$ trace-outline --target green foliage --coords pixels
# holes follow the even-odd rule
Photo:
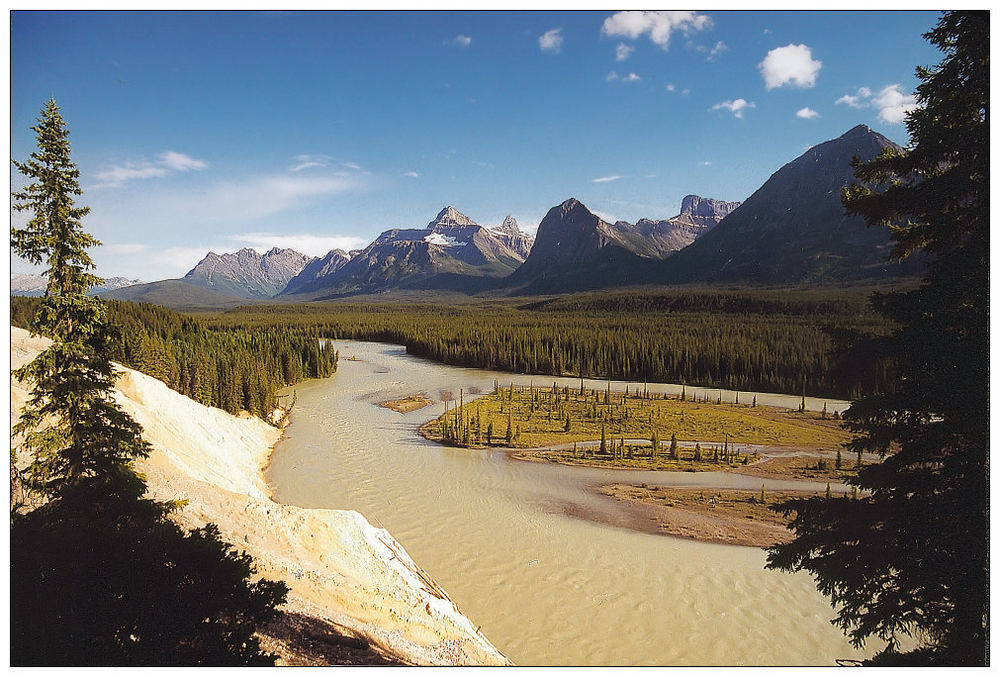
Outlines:
[[[12,428],[12,436],[21,436],[20,449],[32,459],[23,480],[29,488],[56,499],[80,481],[103,481],[108,493],[134,492],[138,487],[131,479],[131,461],[149,455],[149,446],[141,439],[141,428],[116,406],[111,396],[115,375],[106,354],[107,334],[103,303],[85,294],[100,279],[88,272],[94,266],[85,249],[99,243],[83,231],[80,220],[89,210],[75,206],[73,196],[82,194],[78,182],[79,173],[69,156],[68,131],[53,99],[45,104],[35,129],[38,147],[27,163],[13,163],[31,182],[24,191],[13,194],[14,209],[34,213],[24,228],[11,228],[11,250],[33,263],[46,263],[49,281],[47,289],[28,325],[32,333],[49,335],[55,342],[30,363],[13,373],[20,379],[32,383],[32,390],[18,421]]]
[[[802,387],[812,396],[847,397],[879,386],[881,370],[858,372],[835,368],[830,327],[845,332],[883,333],[890,324],[868,310],[863,293],[857,290],[812,292],[773,291],[683,290],[575,295],[551,301],[527,304],[513,300],[490,300],[461,306],[342,302],[304,305],[247,306],[207,317],[204,325],[211,329],[234,327],[309,331],[319,336],[384,341],[406,345],[408,353],[448,364],[525,373],[698,384],[744,391],[798,392]]]
[[[929,252],[931,261],[924,283],[912,292],[876,295],[872,304],[899,327],[890,335],[863,342],[856,353],[860,369],[886,356],[892,360],[892,377],[880,391],[854,402],[843,418],[857,435],[850,449],[878,453],[883,461],[864,465],[853,482],[854,501],[793,501],[783,507],[795,511],[795,541],[771,549],[768,566],[813,572],[820,590],[838,607],[836,621],[859,647],[871,636],[885,640],[889,647],[871,662],[878,664],[984,665],[987,661],[988,594],[989,412],[988,354],[989,224],[989,12],[948,12],[926,37],[944,52],[944,60],[934,69],[919,68],[918,107],[906,119],[912,145],[904,152],[887,153],[855,169],[864,185],[848,188],[843,197],[849,213],[863,215],[870,226],[889,225],[899,258],[917,251]],[[911,634],[921,639],[918,649],[900,654],[899,637]]]
[[[173,389],[203,404],[220,408],[232,413],[245,410],[266,419],[276,407],[275,394],[277,390],[305,379],[327,377],[336,371],[338,355],[313,333],[303,330],[231,326],[220,330],[207,329],[203,320],[150,304],[108,300],[106,304],[108,324],[114,328],[103,351],[113,360],[161,380]],[[37,311],[41,300],[36,298],[11,297],[11,323],[23,327]],[[87,299],[102,305],[100,301]]]

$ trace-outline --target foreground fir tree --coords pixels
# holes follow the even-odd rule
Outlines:
[[[100,244],[82,229],[81,219],[89,210],[74,205],[74,196],[80,195],[79,172],[70,159],[68,133],[55,101],[46,103],[36,128],[38,149],[26,163],[14,163],[30,184],[13,195],[15,209],[32,214],[24,228],[11,228],[11,250],[34,264],[47,264],[48,287],[30,327],[33,333],[50,337],[54,343],[15,375],[32,383],[32,393],[11,433],[20,440],[19,453],[31,459],[24,473],[17,478],[35,498],[30,503],[11,506],[11,661],[13,665],[172,665],[273,664],[273,657],[262,654],[253,632],[276,613],[274,607],[285,599],[285,585],[268,581],[248,582],[254,570],[249,556],[235,553],[212,525],[187,534],[168,518],[177,505],[145,499],[146,483],[133,469],[133,462],[151,453],[140,426],[118,407],[111,396],[116,376],[106,351],[108,335],[103,302],[86,294],[98,280],[86,248]]]
[[[899,258],[922,250],[930,261],[924,283],[915,291],[874,296],[875,307],[899,324],[895,333],[869,343],[871,358],[888,360],[894,375],[889,387],[854,402],[843,418],[856,434],[851,450],[879,453],[881,463],[866,463],[854,482],[858,500],[808,500],[785,503],[785,509],[796,511],[793,542],[770,549],[769,567],[813,572],[823,593],[830,596],[838,611],[836,621],[859,647],[871,636],[887,641],[889,647],[871,661],[877,664],[987,664],[989,444],[988,339],[989,231],[989,13],[954,12],[946,14],[926,37],[946,53],[935,69],[919,68],[918,107],[906,119],[912,145],[904,152],[888,152],[855,170],[858,178],[871,188],[852,186],[843,194],[848,213],[863,215],[870,226],[890,226]],[[911,634],[919,644],[914,651],[901,652],[898,640]]]

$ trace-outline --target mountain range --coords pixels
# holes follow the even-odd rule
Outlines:
[[[611,224],[594,214],[573,197],[550,209],[539,225],[534,246],[523,265],[506,280],[507,286],[524,293],[548,293],[626,285],[650,275],[659,263],[688,246],[708,232],[741,205],[688,194],[683,200],[680,214],[665,220],[641,219],[634,224],[622,221]]]
[[[244,248],[233,254],[225,253],[221,255],[209,252],[183,279],[197,286],[230,295],[252,299],[272,297],[285,289],[288,284],[311,261],[309,257],[294,250],[274,247],[262,255],[250,248]]]
[[[884,150],[900,148],[866,126],[860,124],[839,137],[812,147],[777,171],[744,202],[728,202],[692,195],[683,198],[679,214],[669,219],[607,222],[573,197],[550,209],[541,221],[534,238],[522,231],[511,215],[498,226],[482,226],[449,205],[423,228],[397,228],[385,231],[362,251],[335,250],[314,259],[293,250],[274,248],[262,255],[251,249],[221,255],[211,252],[182,279],[135,285],[103,292],[103,296],[194,307],[220,307],[258,299],[299,301],[406,290],[444,290],[463,293],[535,294],[568,292],[629,285],[698,283],[768,285],[865,283],[918,275],[924,261],[886,262],[891,245],[887,229],[866,227],[861,217],[847,216],[841,203],[841,188],[854,182],[852,159],[870,160]],[[22,276],[11,281],[13,293],[40,293]]]
[[[508,216],[499,228],[491,229],[478,224],[451,206],[447,206],[422,229],[394,229],[383,232],[366,248],[347,260],[337,256],[334,265],[312,269],[307,267],[291,281],[281,296],[308,296],[316,299],[358,293],[380,292],[390,289],[438,289],[479,290],[490,286],[489,280],[504,278],[520,266],[531,247],[531,238],[520,230],[512,216]]]
[[[44,294],[48,281],[47,276],[42,274],[22,274],[11,277],[11,294],[25,296],[40,296]],[[123,277],[111,277],[104,280],[102,284],[94,286],[91,290],[90,294],[98,294],[109,291],[120,289],[144,283],[137,279],[130,280]]]

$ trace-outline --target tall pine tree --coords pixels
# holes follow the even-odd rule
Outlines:
[[[887,151],[869,163],[856,165],[856,176],[865,184],[844,190],[847,212],[864,216],[869,226],[889,226],[898,258],[924,251],[929,269],[921,286],[913,291],[876,295],[872,304],[899,326],[890,336],[870,341],[866,347],[871,358],[889,362],[893,376],[886,388],[855,401],[843,417],[856,435],[851,449],[878,453],[883,461],[864,465],[853,482],[858,501],[793,501],[784,506],[796,512],[793,542],[771,548],[769,567],[810,571],[837,608],[836,622],[859,647],[872,636],[889,644],[872,662],[886,664],[986,664],[989,599],[988,554],[989,448],[988,329],[989,248],[989,12],[950,12],[925,36],[945,54],[936,68],[918,68],[917,108],[906,117],[912,144],[904,151]],[[913,634],[921,641],[916,650],[900,653],[899,638]]]
[[[262,653],[254,632],[273,615],[288,591],[284,584],[263,580],[251,584],[252,561],[223,542],[213,524],[187,534],[168,518],[177,505],[145,499],[146,482],[133,470],[133,462],[151,453],[140,428],[111,398],[116,376],[107,352],[108,333],[103,302],[86,294],[97,281],[87,249],[99,243],[81,227],[88,208],[75,206],[73,197],[80,195],[79,172],[71,160],[68,132],[55,101],[48,101],[35,128],[38,146],[28,162],[13,164],[30,181],[25,189],[13,194],[15,209],[32,213],[24,228],[11,228],[12,251],[34,264],[47,264],[48,286],[29,328],[52,339],[53,344],[15,374],[32,383],[32,392],[11,432],[20,440],[19,451],[31,460],[21,480],[37,493],[32,505],[12,505],[11,526],[11,661],[13,665],[176,665],[273,664],[273,657]]]

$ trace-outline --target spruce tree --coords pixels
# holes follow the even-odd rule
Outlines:
[[[26,188],[13,194],[14,208],[32,215],[23,228],[11,228],[11,250],[31,263],[47,265],[48,286],[29,327],[34,335],[45,335],[54,342],[14,375],[32,384],[32,391],[11,434],[21,440],[17,450],[31,459],[22,481],[38,493],[39,506],[12,505],[11,526],[11,661],[13,665],[184,665],[273,664],[274,657],[262,653],[254,631],[275,614],[288,589],[282,584],[264,580],[249,583],[254,571],[251,560],[222,541],[214,524],[187,534],[167,517],[179,505],[145,499],[146,484],[132,464],[151,453],[140,428],[111,398],[116,377],[108,353],[109,333],[104,302],[86,294],[98,280],[86,248],[100,244],[81,227],[88,208],[74,205],[74,196],[80,196],[79,172],[70,158],[68,131],[54,99],[46,103],[35,128],[38,147],[27,162],[13,164],[30,181]]]
[[[945,54],[934,68],[918,68],[917,108],[906,116],[911,142],[904,151],[888,150],[867,164],[856,163],[855,175],[862,183],[844,191],[847,213],[863,216],[870,227],[890,227],[896,258],[926,251],[927,270],[922,285],[912,290],[874,295],[872,305],[894,322],[895,330],[859,345],[863,368],[885,368],[884,357],[890,358],[885,385],[858,398],[842,415],[856,436],[849,448],[878,454],[882,461],[865,464],[851,482],[856,499],[842,505],[806,500],[785,504],[797,513],[791,525],[795,540],[771,549],[769,567],[810,571],[837,609],[836,622],[858,647],[873,636],[889,644],[872,662],[879,664],[932,665],[988,665],[989,573],[988,565],[989,501],[989,147],[989,12],[947,12],[925,37]],[[902,654],[899,641],[906,634],[919,638],[917,648]]]
[[[48,282],[41,304],[29,327],[33,335],[49,336],[54,343],[31,362],[15,372],[16,378],[33,383],[32,392],[11,435],[23,437],[19,449],[32,458],[24,478],[31,488],[41,491],[48,498],[61,498],[85,482],[93,492],[111,492],[137,499],[145,488],[131,470],[132,461],[148,456],[150,448],[141,438],[141,428],[117,407],[111,395],[116,378],[110,361],[106,356],[108,335],[103,301],[86,295],[90,288],[102,281],[90,271],[95,267],[86,250],[101,243],[83,230],[81,220],[90,209],[74,205],[74,196],[81,195],[78,170],[71,160],[67,129],[54,99],[47,102],[35,127],[38,148],[27,162],[12,162],[31,183],[23,190],[13,194],[14,209],[33,214],[24,228],[11,228],[11,248],[32,264],[45,264]]]

